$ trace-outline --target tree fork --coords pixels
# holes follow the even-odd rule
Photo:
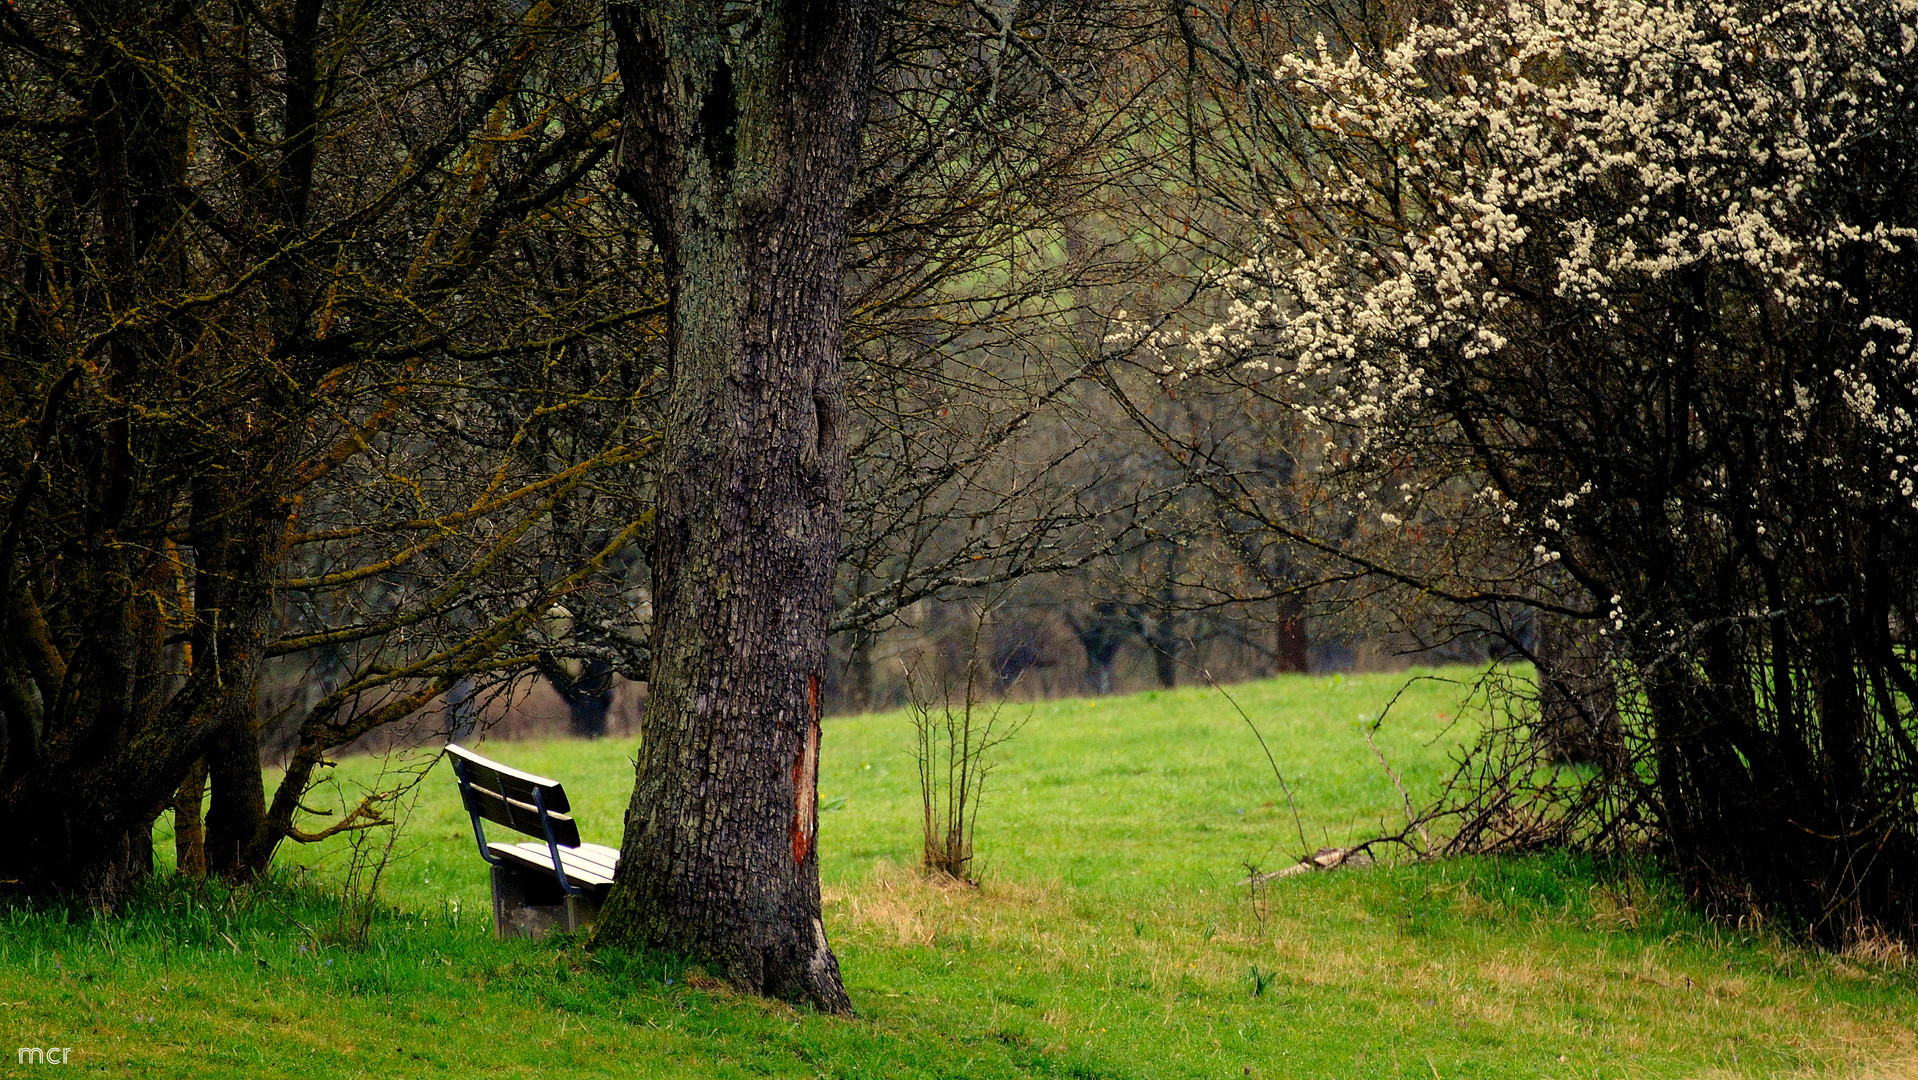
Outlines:
[[[765,3],[727,14],[701,0],[664,0],[609,7],[627,99],[618,181],[643,211],[664,260],[670,297],[670,383],[652,564],[654,599],[651,676],[634,794],[626,819],[621,865],[594,934],[597,947],[662,949],[699,958],[743,989],[852,1012],[822,925],[815,838],[819,684],[825,663],[830,591],[838,559],[846,463],[841,301],[846,209],[876,38],[878,6],[868,1]]]

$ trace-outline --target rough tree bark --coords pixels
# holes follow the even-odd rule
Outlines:
[[[878,21],[878,5],[860,0],[716,5],[700,0],[661,0],[609,7],[629,107],[624,124],[619,183],[640,205],[663,257],[670,295],[670,384],[653,551],[652,670],[634,793],[626,819],[620,869],[594,933],[598,947],[661,948],[701,958],[741,988],[848,1013],[852,1009],[822,927],[815,844],[819,691],[825,663],[828,604],[839,551],[845,468],[841,301],[845,217]]]

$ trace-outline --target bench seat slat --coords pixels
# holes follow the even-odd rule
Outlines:
[[[611,885],[612,872],[618,861],[617,850],[589,844],[576,849],[560,848],[562,866],[569,881],[578,887],[595,888]],[[494,854],[541,873],[551,874],[553,870],[549,849],[542,843],[525,842],[516,844],[492,842],[487,845]]]
[[[577,860],[580,864],[597,866],[610,875],[619,862],[619,854],[617,849],[597,844],[583,843],[575,848],[562,848],[563,853],[569,860]]]

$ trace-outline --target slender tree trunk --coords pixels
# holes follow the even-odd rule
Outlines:
[[[868,628],[860,628],[852,632],[847,670],[847,693],[848,703],[854,711],[869,712],[875,708],[875,673],[874,650],[876,634]]]
[[[1147,636],[1147,640],[1152,645],[1155,674],[1161,687],[1169,689],[1177,686],[1179,640],[1173,630],[1171,618],[1162,617]]]
[[[1156,676],[1161,686],[1168,689],[1176,687],[1179,645],[1177,613],[1178,605],[1177,585],[1181,550],[1177,544],[1165,544],[1160,588],[1157,592],[1157,612],[1143,623],[1142,635],[1152,649]]]
[[[645,212],[664,260],[671,301],[671,381],[652,564],[654,587],[653,658],[635,790],[626,820],[621,865],[594,934],[598,946],[660,948],[699,957],[740,987],[844,1013],[851,1009],[821,922],[815,831],[820,693],[830,592],[838,559],[846,458],[840,305],[846,205],[874,42],[876,7],[863,2],[761,3],[725,13],[710,3],[681,0],[610,8],[628,100],[620,181]]]
[[[199,878],[207,875],[206,838],[203,812],[207,780],[207,767],[204,758],[193,766],[176,792],[173,804],[175,839],[176,871],[185,876]]]
[[[1096,695],[1109,694],[1112,688],[1112,671],[1118,653],[1129,640],[1143,631],[1138,610],[1101,600],[1093,605],[1083,618],[1068,616],[1067,620],[1081,644],[1086,656],[1085,682],[1089,692]]]
[[[232,694],[219,726],[208,743],[205,762],[211,793],[205,828],[205,854],[207,871],[230,880],[239,880],[264,870],[270,855],[270,846],[260,853],[266,811],[255,694]]]
[[[1303,601],[1295,594],[1288,594],[1277,601],[1277,616],[1274,628],[1274,674],[1305,673],[1309,671],[1309,646]]]

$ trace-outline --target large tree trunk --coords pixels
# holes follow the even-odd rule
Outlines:
[[[597,946],[662,949],[699,957],[742,988],[848,1013],[851,1009],[822,926],[815,843],[819,689],[826,659],[828,603],[838,557],[845,468],[841,288],[846,206],[874,40],[876,7],[857,1],[782,4],[771,0],[723,15],[717,4],[682,0],[610,8],[628,104],[620,180],[645,212],[664,260],[671,298],[671,382],[652,563],[654,596],[653,659],[635,791],[626,819],[621,865],[594,934]]]
[[[608,720],[615,691],[614,668],[604,660],[594,659],[578,662],[577,676],[556,665],[543,665],[542,670],[568,710],[568,728],[570,735],[576,738],[593,739],[604,737],[608,730]]]
[[[869,712],[875,709],[875,670],[874,647],[878,635],[868,627],[852,631],[847,669],[846,688],[847,705],[855,712]]]

